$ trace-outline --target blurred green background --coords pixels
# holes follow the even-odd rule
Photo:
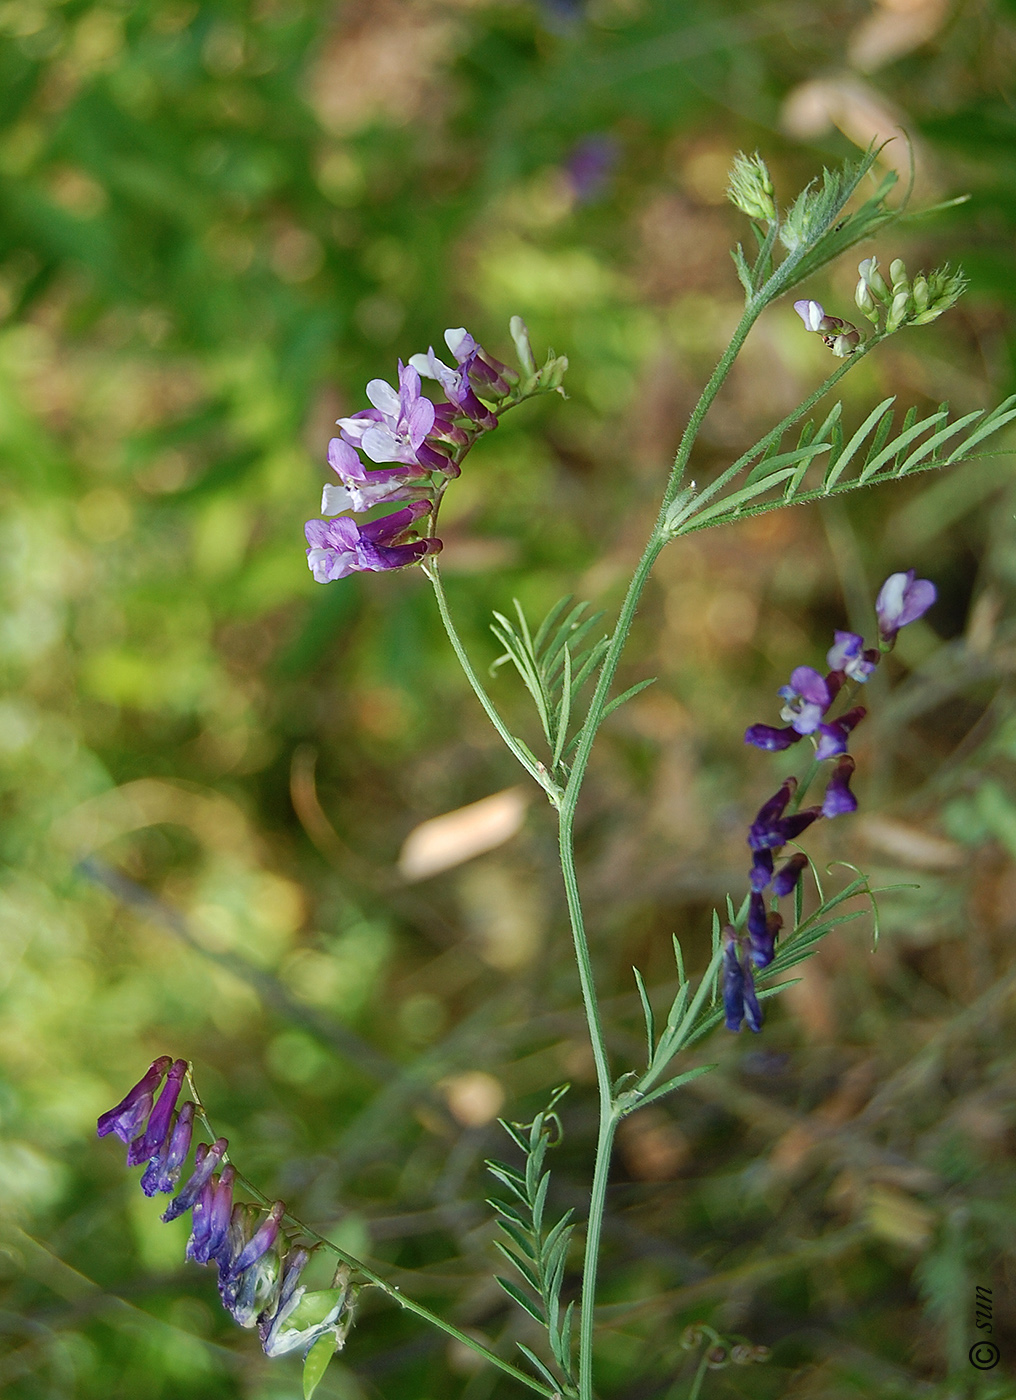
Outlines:
[[[988,0],[835,0],[829,5],[731,0],[423,0],[325,4],[307,0],[5,0],[0,6],[0,360],[2,888],[0,892],[0,1389],[12,1398],[298,1397],[298,1361],[271,1362],[219,1309],[212,1271],[183,1264],[184,1221],[166,1227],[93,1122],[160,1052],[187,1057],[241,1168],[323,1232],[371,1257],[401,1286],[505,1351],[534,1337],[497,1288],[482,1158],[504,1152],[494,1116],[530,1117],[556,1083],[571,1080],[553,1199],[582,1210],[597,1116],[547,807],[531,799],[520,831],[489,853],[415,880],[399,850],[418,824],[519,782],[456,668],[419,571],[315,586],[304,564],[302,522],[316,512],[334,418],[364,406],[363,384],[462,323],[505,358],[510,314],[571,359],[569,397],[524,406],[475,450],[442,515],[447,587],[474,656],[494,660],[489,613],[517,596],[537,615],[566,591],[613,609],[648,528],[685,417],[738,315],[739,292],[727,248],[747,230],[722,195],[732,153],[760,148],[786,200],[822,166],[904,126],[914,147],[917,206],[971,193],[966,206],[891,229],[866,255],[964,263],[972,288],[958,310],[926,330],[904,332],[847,381],[848,418],[891,392],[905,405],[983,408],[1015,389],[1016,5]],[[745,724],[775,717],[774,691],[795,663],[820,664],[835,625],[871,629],[870,597],[889,571],[914,566],[940,588],[936,609],[904,634],[856,746],[862,812],[811,841],[818,858],[854,861],[888,884],[877,953],[864,918],[829,940],[756,1037],[718,1032],[701,1054],[721,1068],[625,1125],[614,1170],[603,1271],[602,1396],[683,1400],[696,1360],[679,1342],[695,1320],[772,1349],[768,1363],[709,1372],[706,1397],[1016,1396],[1016,1059],[1013,1052],[1016,908],[1016,507],[1011,458],[1001,456],[822,510],[810,508],[695,537],[665,554],[638,620],[623,678],[660,680],[606,725],[579,812],[580,869],[616,1063],[635,1064],[641,1042],[630,964],[667,995],[672,931],[703,966],[712,904],[745,888],[745,823],[776,784],[772,760],[740,743]],[[343,1400],[504,1400],[521,1392],[443,1338],[365,1294],[360,1324],[318,1394]],[[765,315],[704,430],[693,470],[700,481],[732,459],[828,372],[827,353],[784,303]],[[969,1364],[976,1287],[991,1288],[999,1366],[981,1374]],[[854,262],[804,290],[850,317]],[[519,733],[536,738],[519,686],[502,670],[492,690]]]

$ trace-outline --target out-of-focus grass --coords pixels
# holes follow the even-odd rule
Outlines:
[[[966,208],[890,231],[874,252],[966,264],[973,288],[947,321],[902,336],[848,381],[848,412],[893,391],[907,404],[982,407],[1011,389],[1015,130],[1005,98],[1016,44],[1008,8],[676,4],[631,0],[576,4],[51,4],[14,0],[0,8],[0,451],[3,503],[0,741],[3,803],[0,1210],[5,1274],[0,1382],[11,1397],[294,1396],[299,1376],[225,1323],[209,1276],[182,1263],[183,1228],[163,1226],[93,1122],[157,1052],[186,1055],[243,1168],[319,1228],[379,1259],[397,1281],[506,1349],[529,1335],[496,1291],[481,1159],[500,1147],[494,1113],[525,1117],[556,1082],[573,1080],[554,1192],[581,1208],[596,1117],[547,813],[537,802],[512,843],[425,883],[405,884],[395,871],[400,842],[417,823],[517,781],[454,667],[417,574],[314,586],[302,562],[301,523],[315,510],[332,420],[363,405],[362,384],[463,321],[501,354],[511,313],[572,359],[568,402],[528,406],[479,448],[447,499],[447,586],[478,658],[494,659],[488,612],[516,595],[535,613],[567,591],[613,606],[635,556],[686,413],[737,315],[729,242],[745,235],[722,199],[728,157],[759,145],[788,196],[818,168],[901,121],[916,146],[919,204],[971,191]],[[907,888],[884,897],[878,952],[861,921],[831,939],[755,1040],[718,1034],[702,1052],[721,1068],[625,1126],[611,1196],[603,1285],[603,1395],[682,1397],[692,1377],[681,1331],[699,1318],[773,1349],[769,1363],[709,1373],[709,1396],[1008,1396],[1014,1362],[1012,956],[1016,886],[1012,595],[1016,571],[1010,460],[1001,457],[830,510],[785,514],[693,539],[662,558],[623,679],[660,678],[604,731],[581,813],[582,876],[618,1063],[639,1053],[631,962],[664,989],[675,929],[700,967],[712,904],[744,888],[744,822],[776,784],[772,763],[739,743],[794,663],[818,663],[843,617],[863,631],[873,590],[891,569],[914,566],[939,584],[940,604],[902,643],[857,746],[863,812],[811,844]],[[360,1325],[321,1395],[482,1399],[512,1388],[367,1297]],[[763,320],[703,434],[695,475],[725,464],[825,372],[823,349],[783,306]],[[979,1376],[968,1363],[975,1285],[992,1288],[1000,1367]],[[578,191],[568,165],[582,141],[606,136],[607,169],[594,189]],[[850,315],[850,264],[809,290]],[[524,702],[502,672],[495,695],[527,735]]]

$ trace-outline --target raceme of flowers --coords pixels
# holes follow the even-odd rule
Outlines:
[[[314,1249],[292,1243],[280,1228],[286,1207],[277,1200],[266,1213],[261,1206],[233,1201],[235,1169],[224,1161],[228,1140],[220,1137],[210,1145],[197,1144],[192,1173],[170,1201],[161,1219],[168,1222],[190,1211],[192,1227],[184,1256],[199,1264],[216,1263],[221,1303],[242,1328],[256,1328],[265,1353],[271,1358],[310,1347],[331,1333],[335,1349],[342,1345],[352,1321],[352,1294],[345,1286],[311,1292],[299,1280]],[[176,1107],[188,1066],[186,1060],[158,1057],[120,1103],[100,1116],[96,1131],[101,1138],[114,1132],[128,1147],[127,1166],[146,1165],[140,1183],[146,1196],[175,1191],[190,1151],[196,1106],[191,1100]],[[166,1079],[157,1102],[154,1094]]]
[[[453,367],[437,356],[433,347],[398,364],[398,387],[376,378],[365,387],[371,406],[337,422],[341,434],[329,442],[328,461],[339,482],[324,486],[321,508],[324,518],[308,521],[305,528],[308,564],[317,582],[330,582],[360,571],[383,571],[407,567],[442,549],[442,542],[432,533],[441,496],[449,481],[460,474],[460,462],[478,438],[497,427],[500,413],[532,394],[559,387],[568,361],[554,356],[537,372],[524,323],[516,316],[511,325],[523,376],[488,354],[464,328],[447,329],[444,337],[454,363]],[[362,524],[342,512],[358,513],[397,503],[401,509]],[[422,393],[422,377],[436,381],[447,401],[436,403]]]
[[[859,278],[855,293],[855,304],[880,333],[892,333],[906,325],[919,326],[935,320],[956,303],[966,286],[966,280],[961,271],[953,271],[947,264],[927,274],[919,272],[911,282],[902,259],[896,259],[890,264],[888,284],[880,272],[878,260],[874,257],[863,260],[858,266]],[[834,355],[842,358],[852,353],[861,343],[860,331],[851,323],[826,313],[820,302],[802,298],[793,305],[808,331],[817,332]]]
[[[723,993],[726,1027],[737,1032],[745,1021],[756,1032],[763,1020],[754,986],[753,971],[770,965],[783,922],[777,903],[795,891],[808,857],[797,852],[776,869],[783,848],[819,818],[832,818],[855,811],[858,803],[849,786],[856,764],[847,750],[851,733],[867,714],[863,705],[849,705],[857,687],[865,683],[884,653],[893,648],[900,628],[920,618],[934,603],[937,591],[930,581],[916,579],[913,569],[889,576],[875,600],[880,647],[866,648],[862,635],[836,630],[825,676],[810,666],[798,666],[778,693],[785,702],[781,714],[783,728],[759,722],[745,731],[745,742],[766,751],[783,751],[809,737],[815,766],[833,760],[821,802],[803,809],[800,804],[805,794],[796,777],[788,777],[775,794],[763,804],[749,828],[748,845],[752,853],[746,926],[742,933],[729,923],[723,930]],[[841,696],[848,697],[848,706],[833,718],[830,711]]]

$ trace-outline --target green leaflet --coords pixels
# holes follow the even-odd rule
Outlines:
[[[491,673],[509,660],[517,671],[534,701],[550,754],[550,769],[557,772],[570,749],[569,730],[574,705],[578,694],[602,658],[608,645],[606,636],[587,645],[587,636],[604,615],[601,610],[584,615],[589,607],[588,602],[580,602],[567,611],[572,596],[566,596],[553,605],[533,636],[520,603],[515,599],[516,622],[495,611],[491,629],[505,651],[491,664]]]
[[[533,1352],[520,1344],[520,1348],[537,1370],[558,1391],[567,1396],[576,1393],[571,1358],[571,1303],[562,1313],[560,1299],[573,1227],[570,1209],[548,1227],[544,1224],[551,1173],[542,1169],[548,1147],[560,1137],[560,1121],[553,1109],[568,1086],[563,1086],[553,1094],[546,1108],[529,1124],[502,1122],[502,1126],[525,1157],[524,1172],[492,1159],[486,1163],[489,1171],[517,1198],[511,1204],[493,1198],[488,1201],[498,1217],[497,1224],[514,1248],[495,1240],[495,1246],[518,1273],[525,1287],[500,1276],[496,1281],[509,1296],[546,1330],[549,1347],[560,1371],[556,1376]]]

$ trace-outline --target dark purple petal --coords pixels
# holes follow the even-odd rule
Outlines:
[[[807,863],[807,856],[802,853],[797,853],[787,861],[773,879],[772,884],[772,893],[778,898],[786,897],[794,890],[799,882],[803,869]]]
[[[749,829],[748,844],[754,852],[782,845],[786,839],[782,837],[782,815],[797,787],[797,778],[788,777],[774,796],[769,799],[762,805]]]
[[[192,1207],[228,1148],[228,1140],[220,1138],[209,1148],[204,1144],[198,1144],[195,1155],[195,1168],[191,1176],[178,1194],[169,1204],[161,1219],[167,1222],[177,1217]]]
[[[173,1061],[171,1056],[159,1056],[150,1066],[143,1077],[131,1089],[122,1101],[112,1109],[102,1114],[97,1121],[97,1135],[103,1137],[114,1131],[128,1145],[147,1119],[152,1107],[155,1092]]]
[[[340,522],[358,528],[359,543],[367,542],[371,544],[387,544],[394,541],[407,530],[418,518],[429,513],[431,507],[426,501],[418,501],[388,515],[358,527],[351,521]],[[330,524],[337,525],[340,521],[335,521]]]
[[[805,809],[783,820],[780,824],[780,833],[783,838],[780,845],[795,839],[822,814],[821,809],[815,807]]]
[[[176,1104],[187,1068],[187,1060],[175,1060],[169,1070],[165,1085],[150,1118],[145,1132],[131,1142],[127,1157],[127,1166],[134,1166],[147,1161],[160,1154],[170,1134]]]
[[[185,1247],[185,1258],[197,1259],[201,1262],[207,1262],[206,1246],[210,1224],[210,1216],[217,1178],[213,1177],[204,1183],[193,1204],[192,1223],[191,1233]]]
[[[764,848],[754,852],[753,862],[749,876],[751,888],[755,891],[763,891],[768,885],[772,877],[773,869],[773,857],[771,849]]]
[[[792,727],[779,728],[765,724],[758,723],[745,730],[744,742],[764,750],[773,752],[785,750],[801,740],[802,735]]]
[[[744,1018],[743,999],[745,975],[744,970],[739,959],[737,941],[728,925],[724,932],[725,936],[722,966],[722,994],[724,1006],[726,1027],[734,1032],[739,1031]]]
[[[855,811],[858,805],[857,799],[850,790],[849,784],[855,768],[854,759],[848,754],[844,754],[838,761],[828,782],[822,807],[822,814],[829,819]]]
[[[747,926],[750,943],[750,954],[752,962],[761,969],[773,961],[775,941],[782,926],[782,918],[777,912],[766,912],[764,901],[760,893],[754,892],[750,896]]]
[[[742,1022],[746,1019],[750,1029],[760,1031],[763,1018],[756,996],[751,968],[741,957],[739,941],[733,927],[727,924],[724,929],[724,950],[722,964],[722,992],[726,1028],[736,1032],[740,1030]]]

